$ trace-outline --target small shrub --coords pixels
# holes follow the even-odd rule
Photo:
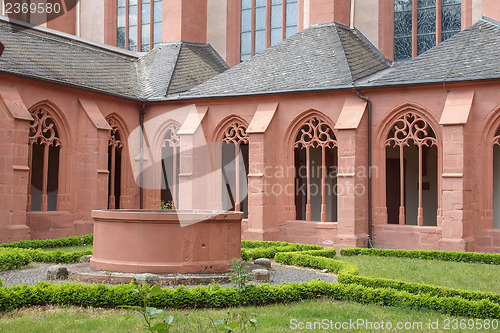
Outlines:
[[[230,280],[236,288],[242,291],[248,287],[248,283],[254,279],[254,278],[249,271],[249,267],[245,265],[244,261],[237,258],[233,258],[232,265],[230,272],[231,272],[230,276]]]
[[[139,295],[141,303],[141,306],[129,305],[121,305],[120,307],[130,308],[138,312],[141,317],[145,320],[146,326],[148,330],[153,332],[168,333],[171,325],[174,319],[173,316],[168,316],[161,322],[153,325],[151,321],[152,317],[158,314],[163,313],[163,310],[152,307],[149,306],[150,298],[157,295],[161,292],[161,287],[158,285],[156,285],[151,288],[147,285],[139,286],[134,279],[130,285],[132,293]]]
[[[173,201],[166,201],[166,203],[163,199],[160,204],[160,205],[159,209],[164,210],[169,210],[174,208],[174,204]]]

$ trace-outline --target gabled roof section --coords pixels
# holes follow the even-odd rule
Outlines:
[[[0,71],[3,72],[66,85],[104,92],[109,94],[132,98],[138,95],[135,67],[132,60],[137,58],[129,52],[120,52],[114,48],[110,48],[92,43],[85,43],[78,39],[66,34],[54,33],[50,29],[34,28],[12,21],[1,19],[0,24],[0,40],[5,46],[4,52],[0,58]]]
[[[135,100],[164,100],[187,90],[225,71],[229,67],[209,44],[184,42],[163,43],[147,54],[133,52],[85,40],[71,35],[40,27],[34,27],[25,23],[0,16],[0,41],[6,48],[0,59],[0,72],[12,74],[84,89]]]
[[[500,78],[500,23],[491,19],[483,17],[478,22],[418,56],[400,65],[396,66],[371,84],[378,86],[450,82],[475,80],[494,79]]]
[[[181,95],[181,98],[244,95],[263,94],[267,93],[301,91],[307,90],[352,87],[357,80],[389,67],[389,63],[377,49],[357,30],[335,23],[328,23],[311,26],[276,45],[256,55],[247,61],[239,64],[223,73]]]
[[[188,42],[174,42],[160,45],[139,59],[137,66],[139,85],[142,94],[141,98],[145,100],[159,100],[172,97],[193,87],[225,71],[229,67],[214,49],[209,44]]]

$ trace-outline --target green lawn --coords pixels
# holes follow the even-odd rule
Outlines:
[[[360,271],[360,275],[386,278],[448,287],[481,291],[488,292],[500,293],[500,285],[499,281],[500,273],[500,265],[490,265],[473,263],[451,262],[418,259],[387,257],[368,256],[337,256],[338,259],[355,263],[359,266]]]
[[[332,301],[328,299],[308,300],[290,304],[261,307],[247,307],[217,310],[170,311],[167,313],[175,316],[171,332],[212,332],[211,320],[222,319],[228,316],[228,312],[232,313],[248,312],[248,318],[255,318],[257,322],[257,332],[308,332],[331,331],[354,332],[388,332],[392,330],[376,329],[376,325],[391,323],[393,331],[398,323],[414,326],[409,329],[396,330],[399,332],[472,332],[472,330],[452,330],[454,321],[465,324],[468,318],[452,317],[428,310],[421,310],[396,307],[386,307],[375,305],[362,305],[357,303]],[[145,331],[142,319],[137,317],[131,310],[114,310],[71,308],[36,307],[7,313],[0,317],[0,332],[141,332]],[[304,325],[308,322],[318,322],[328,325],[348,325],[360,319],[360,326],[355,329],[345,326],[346,330],[327,329],[300,329],[300,325]],[[428,329],[429,323],[439,324],[439,330]],[[373,325],[373,329],[366,329],[366,325]],[[450,329],[444,329],[448,322]]]

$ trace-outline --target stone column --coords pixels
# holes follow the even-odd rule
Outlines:
[[[0,128],[0,242],[9,242],[26,239],[30,239],[30,229],[27,225],[26,211],[28,202],[27,200],[29,175],[28,158],[28,153],[29,123],[33,119],[24,104],[16,88],[9,86],[0,86],[0,118],[2,125]]]
[[[439,242],[439,249],[450,251],[473,251],[475,247],[471,217],[471,210],[467,205],[466,197],[471,190],[471,184],[467,177],[471,169],[466,167],[465,159],[468,145],[465,140],[466,126],[473,101],[474,91],[453,91],[448,93],[444,109],[440,120],[443,135],[442,154],[441,202],[442,214],[442,238]]]
[[[338,205],[337,224],[337,235],[334,243],[337,248],[348,247],[363,247],[368,233],[368,196],[367,189],[368,185],[367,144],[367,114],[365,116],[366,102],[356,98],[346,100],[335,129],[337,130],[338,154],[337,199]]]
[[[247,130],[249,137],[249,163],[248,186],[248,205],[249,209],[248,218],[248,223],[243,233],[245,239],[260,240],[279,240],[279,229],[277,225],[276,206],[276,197],[272,191],[272,186],[277,185],[281,190],[283,185],[283,179],[275,179],[274,172],[265,172],[269,169],[274,170],[276,156],[278,147],[275,144],[277,139],[273,130],[269,126],[278,107],[278,103],[261,103],[258,107],[256,112]]]
[[[470,212],[467,208],[465,198],[466,192],[471,190],[470,183],[466,181],[466,171],[464,167],[465,148],[464,139],[464,124],[459,124],[455,125],[443,125],[443,169],[441,183],[442,181],[442,238],[439,242],[439,249],[450,251],[473,251],[475,247],[472,231],[472,223],[470,220]]]
[[[73,180],[76,190],[76,207],[74,227],[74,232],[78,234],[91,233],[93,226],[93,220],[91,216],[91,210],[96,209],[107,209],[107,200],[109,174],[107,166],[108,141],[111,128],[105,119],[100,110],[93,100],[80,99],[81,112],[79,112],[77,142],[75,149],[76,155],[76,163],[75,170],[69,171],[73,176]]]

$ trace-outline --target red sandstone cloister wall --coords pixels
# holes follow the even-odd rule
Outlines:
[[[138,127],[138,103],[52,84],[3,75],[0,78],[0,84],[17,89],[23,104],[28,110],[34,106],[49,106],[48,111],[54,115],[61,142],[58,192],[57,201],[57,211],[26,211],[29,177],[28,156],[29,121],[14,119],[3,103],[0,114],[6,126],[2,126],[1,174],[2,196],[2,204],[0,208],[2,231],[0,235],[0,242],[31,238],[51,238],[92,232],[92,220],[90,214],[92,209],[107,208],[108,176],[108,147],[109,129],[100,128],[89,118],[89,114],[84,110],[80,101],[85,100],[95,103],[101,113],[102,120],[110,115],[120,118],[127,127]],[[127,160],[123,160],[125,165],[122,186],[122,193],[125,197],[123,203],[123,208],[137,208],[139,203],[138,190],[130,174],[130,168],[126,167]]]
[[[500,123],[500,102],[497,97],[499,83],[484,82],[473,84],[453,84],[434,86],[362,91],[372,102],[372,148],[373,164],[376,169],[373,179],[373,199],[374,245],[379,248],[437,249],[500,252],[500,231],[493,228],[492,183],[493,167],[491,158],[492,138]],[[347,168],[337,177],[344,186],[366,186],[367,177],[350,172],[348,167],[367,167],[367,109],[362,108],[358,122],[350,127],[338,124],[348,102],[358,100],[354,91],[345,91],[231,98],[146,104],[144,121],[153,120],[171,111],[193,104],[200,110],[206,110],[201,126],[207,142],[218,141],[220,133],[231,120],[237,120],[248,128],[263,105],[277,104],[277,108],[265,111],[274,113],[265,130],[248,133],[250,166],[249,183],[249,216],[243,224],[243,238],[251,239],[297,241],[339,247],[365,245],[368,221],[366,194],[354,195],[346,193],[338,197],[338,219],[324,222],[296,220],[295,196],[284,192],[294,181],[294,174],[287,173],[294,165],[292,143],[304,121],[312,114],[321,119],[333,129],[338,145],[338,164]],[[26,212],[28,163],[27,154],[28,121],[13,118],[3,104],[0,115],[6,126],[2,127],[1,164],[2,205],[0,209],[3,230],[0,241],[9,241],[18,239],[54,237],[91,232],[90,210],[107,207],[107,140],[110,130],[98,129],[83,110],[81,100],[92,100],[105,118],[111,115],[120,120],[124,131],[130,133],[139,126],[139,103],[46,83],[2,75],[1,84],[15,87],[27,109],[45,100],[58,110],[67,128],[61,129],[67,163],[63,169],[60,209],[56,212]],[[388,123],[407,112],[414,112],[426,120],[436,134],[438,150],[438,209],[435,226],[387,225],[384,141],[387,137]],[[442,122],[443,110],[450,96],[474,91],[466,122]],[[139,208],[139,190],[129,168],[124,187],[123,208]],[[156,208],[159,200],[158,191],[145,189],[144,208]],[[218,188],[214,187],[206,193],[202,192],[210,207],[217,209],[220,204]],[[158,138],[149,137],[149,146]]]
[[[491,185],[493,164],[484,160],[485,152],[491,148],[491,144],[485,141],[482,134],[489,122],[499,119],[498,115],[491,115],[500,105],[495,95],[499,85],[491,82],[478,84],[454,84],[445,86],[411,87],[366,91],[361,92],[371,99],[373,107],[372,130],[372,156],[375,169],[373,180],[373,198],[374,246],[381,248],[436,249],[499,252],[499,232],[493,228]],[[251,123],[257,109],[264,103],[277,102],[278,107],[264,134],[250,134],[249,217],[244,223],[243,236],[248,239],[299,241],[334,246],[364,246],[368,222],[366,206],[367,196],[355,196],[358,201],[354,201],[348,196],[342,196],[338,198],[339,220],[323,222],[296,221],[293,195],[274,195],[271,187],[282,188],[293,183],[293,176],[276,177],[263,175],[266,171],[293,166],[293,152],[287,139],[300,116],[309,113],[316,112],[332,124],[339,143],[339,163],[355,162],[355,166],[366,166],[366,114],[362,117],[357,130],[341,130],[335,127],[347,99],[357,98],[353,92],[327,92],[323,93],[295,94],[195,101],[199,105],[208,105],[208,113],[201,124],[209,141],[213,132],[228,116],[240,117],[247,124]],[[388,135],[389,123],[407,112],[416,113],[428,122],[435,134],[438,148],[437,173],[437,208],[434,226],[400,225],[387,225],[384,142]],[[474,91],[474,97],[465,122],[452,123],[441,120],[447,99],[453,99],[454,94],[467,94]]]

